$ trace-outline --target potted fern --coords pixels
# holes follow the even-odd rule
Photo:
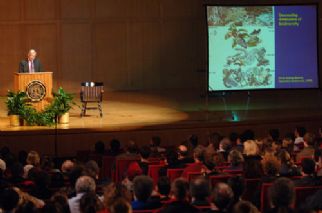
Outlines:
[[[58,117],[58,123],[62,124],[66,124],[69,123],[69,111],[75,103],[73,101],[74,96],[71,94],[64,91],[62,87],[60,87],[57,93],[53,93],[54,98],[51,108],[52,106],[52,109]]]
[[[6,107],[7,105],[8,114],[11,126],[20,126],[20,116],[28,104],[27,105],[28,99],[27,94],[24,92],[20,91],[16,92],[8,91],[7,96]]]

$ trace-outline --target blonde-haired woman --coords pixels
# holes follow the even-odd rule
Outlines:
[[[37,167],[40,166],[40,158],[39,154],[35,151],[30,151],[27,156],[26,161],[26,165],[24,167],[24,172],[23,177],[26,178],[28,177],[29,170],[33,168],[33,167]]]
[[[263,172],[262,171],[261,161],[262,159],[260,155],[259,154],[259,148],[257,144],[254,140],[248,140],[244,142],[244,162],[243,167],[244,177],[247,178],[259,178],[261,177]]]

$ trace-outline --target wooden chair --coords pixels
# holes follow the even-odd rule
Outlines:
[[[104,116],[103,115],[102,110],[102,104],[104,88],[104,84],[101,82],[82,82],[81,85],[80,99],[82,103],[81,116],[85,116],[87,108],[88,109],[98,109],[100,113],[100,117]],[[97,103],[98,105],[98,107],[87,107],[88,102],[89,103]]]

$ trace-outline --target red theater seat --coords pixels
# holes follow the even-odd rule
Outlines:
[[[157,184],[159,177],[159,173],[160,169],[164,167],[163,165],[149,165],[148,172],[148,176],[150,176],[153,180],[155,185],[156,184]]]
[[[184,169],[167,169],[167,175],[170,181],[171,182],[175,180],[177,178],[181,177],[182,173],[183,173]]]
[[[125,159],[116,159],[115,164],[115,168],[113,172],[113,180],[116,182],[118,182],[122,180],[123,179],[128,167],[129,166],[131,162],[139,161],[139,158],[133,158],[129,159],[123,158]]]

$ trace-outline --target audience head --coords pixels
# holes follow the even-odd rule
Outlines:
[[[192,198],[192,199],[197,200],[203,201],[207,199],[210,194],[210,186],[209,182],[205,177],[202,176],[198,177],[190,182],[190,191]]]
[[[98,179],[99,175],[100,169],[96,161],[92,160],[88,161],[85,165],[85,174],[95,179]]]
[[[189,143],[193,149],[197,147],[198,145],[198,136],[194,135],[191,135],[188,139]]]
[[[39,154],[35,151],[30,151],[28,154],[26,161],[26,163],[34,166],[39,166],[40,164],[40,158]]]
[[[255,135],[253,131],[249,129],[247,130],[246,130],[241,134],[240,138],[242,143],[248,140],[253,140],[255,139]]]
[[[215,132],[211,134],[210,134],[208,138],[209,144],[213,144],[212,145],[215,150],[219,149],[219,144],[222,138],[222,137],[219,133]]]
[[[18,159],[19,163],[23,164],[21,165],[26,165],[26,161],[28,154],[26,151],[23,150],[19,152],[18,155]]]
[[[189,184],[187,180],[183,178],[179,178],[172,182],[171,188],[171,192],[174,198],[178,201],[184,202],[188,200],[189,192]]]
[[[139,150],[141,158],[146,160],[147,159],[150,157],[151,151],[150,147],[146,146],[142,146],[144,147],[141,147],[140,152]]]
[[[166,154],[166,159],[167,163],[170,167],[177,164],[178,160],[178,152],[177,152],[173,150],[169,150]]]
[[[235,132],[231,132],[233,133],[230,133],[229,138],[232,144],[232,146],[234,146],[238,144],[238,142],[240,142],[239,134]]]
[[[304,173],[304,175],[313,175],[315,172],[315,167],[316,165],[313,159],[308,158],[304,158],[303,160],[302,158],[301,165],[302,169],[302,173]]]
[[[205,148],[203,146],[199,145],[194,149],[193,154],[193,156],[196,162],[203,162],[204,160]]]
[[[79,208],[81,213],[95,213],[101,210],[102,210],[103,206],[102,202],[99,199],[95,193],[96,192],[86,192],[81,198],[79,202],[79,204],[80,208]]]
[[[236,203],[233,209],[233,213],[261,213],[258,210],[251,202],[247,201],[238,201],[240,202]]]
[[[281,165],[280,161],[274,156],[271,156],[263,158],[262,162],[262,166],[264,175],[269,176],[277,176],[279,173]]]
[[[295,128],[294,135],[297,137],[304,137],[305,133],[306,133],[306,129],[304,127],[298,126]]]
[[[51,202],[55,204],[55,206],[60,207],[58,208],[62,210],[59,212],[66,213],[70,213],[70,210],[68,202],[68,198],[66,194],[61,193],[57,192],[59,193],[55,193],[50,199]]]
[[[273,205],[277,208],[287,208],[291,205],[294,200],[295,196],[295,192],[294,185],[293,181],[287,178],[282,177],[278,179],[274,181],[274,182],[270,189],[270,199]]]
[[[231,142],[228,137],[224,137],[220,142],[219,147],[219,149],[226,151],[226,152],[230,150],[231,146]]]
[[[70,160],[65,160],[62,165],[61,167],[61,171],[64,173],[70,173],[74,167],[74,162]]]
[[[6,162],[1,159],[0,160],[0,168],[2,174],[6,169]]]
[[[13,178],[14,177],[22,177],[24,173],[24,169],[22,165],[19,163],[14,163],[10,168],[10,170]]]
[[[134,178],[133,182],[133,186],[134,194],[135,198],[139,201],[146,202],[151,195],[153,190],[153,180],[148,176],[141,175]]]
[[[292,162],[291,156],[290,156],[289,152],[285,150],[281,150],[278,155],[279,161],[280,159],[281,164],[291,164]]]
[[[95,182],[93,178],[88,176],[80,176],[77,180],[75,185],[76,193],[80,193],[95,192],[96,188],[96,186]]]
[[[151,147],[159,147],[161,143],[161,138],[158,136],[153,136],[151,139],[150,143]]]
[[[84,166],[80,165],[75,165],[71,171],[68,175],[70,183],[73,188],[75,188],[75,186],[77,179],[81,176],[82,176],[84,170]]]
[[[162,176],[160,177],[159,177],[157,185],[158,190],[159,194],[167,197],[169,195],[171,188],[171,186],[169,178],[166,176]]]
[[[270,129],[269,131],[269,135],[272,140],[275,141],[279,140],[280,134],[279,129]]]
[[[121,146],[120,141],[116,139],[112,139],[110,142],[110,148],[112,152],[118,152],[119,151]]]
[[[213,190],[211,198],[211,201],[219,210],[224,211],[229,209],[233,203],[234,199],[234,194],[230,186],[225,183],[219,183],[217,184],[216,184]]]
[[[138,154],[138,148],[135,142],[131,140],[130,142],[129,140],[129,143],[127,147],[127,152],[133,154]]]
[[[132,208],[130,204],[127,200],[122,198],[119,198],[115,200],[112,204],[109,209],[111,213],[132,213]]]
[[[178,157],[179,159],[183,158],[188,157],[189,154],[188,147],[184,145],[179,145],[178,150]]]
[[[315,139],[315,135],[311,133],[307,132],[304,136],[303,139],[307,146],[314,146]]]
[[[95,153],[103,155],[105,152],[105,146],[104,142],[100,141],[97,141],[95,144]]]
[[[231,188],[234,194],[234,199],[235,201],[239,201],[244,192],[245,188],[245,181],[243,177],[241,176],[234,176],[230,178],[229,178],[227,182],[227,183]]]
[[[259,148],[257,144],[254,140],[248,140],[244,142],[244,154],[247,156],[255,156],[259,154]]]
[[[7,188],[3,190],[2,191],[0,195],[1,196],[0,203],[1,208],[6,212],[7,212],[11,211],[17,207],[19,200],[19,194],[12,188]]]
[[[244,159],[241,152],[240,152],[236,150],[233,150],[229,152],[228,159],[228,163],[229,161],[232,166],[237,166],[241,165],[244,161]]]

